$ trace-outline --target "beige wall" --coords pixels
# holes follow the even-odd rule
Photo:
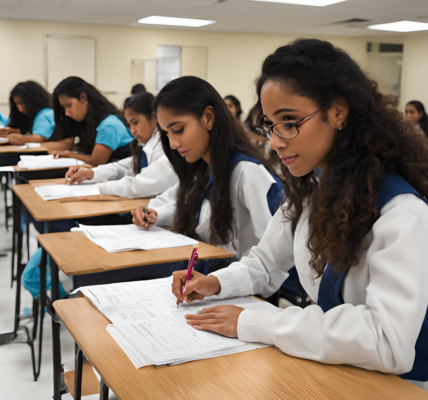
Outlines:
[[[131,59],[155,59],[156,45],[174,45],[208,47],[207,72],[207,80],[214,85],[221,95],[234,94],[241,100],[245,114],[249,110],[254,99],[254,82],[264,58],[277,47],[293,39],[292,36],[215,33],[192,31],[148,29],[94,25],[57,23],[19,20],[0,20],[0,46],[3,56],[0,65],[0,103],[4,104],[7,100],[9,91],[19,81],[32,79],[44,84],[45,80],[44,69],[44,44],[43,39],[46,34],[83,35],[96,37],[98,43],[97,52],[97,86],[101,91],[116,92],[118,94],[107,96],[120,106],[129,92],[132,81]],[[366,41],[361,38],[326,38],[348,51],[362,66],[366,66]],[[186,70],[193,70],[187,65]]]

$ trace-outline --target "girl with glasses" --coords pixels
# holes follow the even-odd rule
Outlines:
[[[142,207],[133,211],[133,222],[138,226],[147,229],[154,225],[163,226],[172,226],[175,231],[230,250],[239,258],[249,252],[251,248],[259,242],[274,212],[282,201],[283,193],[279,180],[266,169],[258,152],[249,142],[242,126],[230,113],[218,92],[207,81],[194,77],[182,77],[168,83],[155,98],[153,108],[157,116],[163,149],[179,178],[179,183],[150,202],[147,216]]]
[[[293,307],[266,312],[252,311],[233,306],[222,306],[204,310],[198,315],[187,315],[188,323],[200,330],[209,330],[250,342],[261,342],[279,347],[284,352],[293,356],[333,364],[348,364],[367,369],[396,374],[426,387],[428,379],[428,270],[426,263],[428,256],[428,156],[423,137],[406,124],[397,108],[398,98],[379,93],[377,84],[369,79],[348,55],[328,42],[311,39],[302,39],[278,49],[264,61],[257,85],[257,91],[262,112],[258,129],[267,137],[283,163],[285,202],[274,216],[258,246],[252,249],[248,256],[207,277],[194,272],[185,292],[184,301],[190,302],[212,295],[223,298],[261,293],[267,296],[278,289],[292,267],[296,266],[302,286],[316,303],[305,308]],[[173,293],[180,299],[185,272],[174,272]]]

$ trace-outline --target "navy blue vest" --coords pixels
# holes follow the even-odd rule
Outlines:
[[[140,166],[140,170],[148,166],[148,162],[147,157],[143,149],[143,145],[141,148],[141,157]]]
[[[272,184],[267,194],[268,207],[272,215],[276,212],[280,205],[283,199],[284,195],[282,185],[279,179],[273,174],[270,175],[275,179],[275,183]],[[213,185],[213,176],[211,175],[204,192],[199,203],[195,220],[195,226],[198,226],[202,207],[203,203],[206,198],[209,201]],[[262,164],[259,160],[242,153],[235,153],[231,160],[233,170],[237,164],[241,161],[247,161],[252,162],[256,164]]]
[[[325,312],[344,303],[340,293],[343,282],[349,270],[342,272],[335,272],[332,265],[328,263],[321,280],[319,289],[318,300],[318,304],[322,309]],[[403,378],[418,381],[428,381],[428,309],[423,323],[415,347],[416,352],[414,364],[412,370],[405,374],[399,376]],[[427,203],[426,199],[422,196],[405,180],[400,175],[393,173],[388,173],[385,177],[380,189],[376,197],[376,202],[381,208],[394,197],[401,194],[413,194]]]

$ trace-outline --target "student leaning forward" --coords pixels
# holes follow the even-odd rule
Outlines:
[[[257,129],[266,137],[283,162],[285,201],[274,216],[258,246],[254,247],[248,256],[224,269],[207,276],[194,272],[182,299],[189,302],[213,295],[222,298],[259,293],[267,296],[275,292],[286,278],[290,269],[295,265],[304,289],[318,303],[304,308],[292,307],[270,311],[248,311],[235,306],[220,306],[204,310],[198,315],[187,315],[188,323],[200,330],[209,330],[250,342],[261,342],[277,346],[286,354],[330,364],[348,364],[367,369],[396,374],[425,388],[428,380],[428,267],[428,210],[426,199],[428,192],[428,155],[423,143],[425,139],[406,124],[397,108],[397,98],[380,94],[377,86],[345,52],[324,41],[304,39],[279,48],[264,61],[257,88],[262,114]],[[173,292],[179,299],[186,271],[174,272]]]

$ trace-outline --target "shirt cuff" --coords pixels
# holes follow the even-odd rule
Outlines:
[[[240,314],[237,327],[238,339],[245,342],[251,342],[262,343],[270,345],[275,345],[272,334],[273,329],[280,315],[284,310],[279,308],[274,310],[265,310],[261,311],[253,310],[245,310]]]
[[[216,276],[219,280],[221,289],[219,294],[217,295],[207,297],[207,299],[212,300],[217,300],[229,298],[234,297],[236,290],[236,285],[233,273],[226,268],[225,269],[219,270],[208,275],[212,276]]]
[[[102,174],[102,172],[96,167],[97,168],[93,168],[92,170],[94,174],[93,178],[90,180],[87,181],[90,182],[98,182],[104,180]]]
[[[101,183],[97,185],[99,187],[100,193],[101,195],[105,195],[107,194],[106,185],[105,183]]]

